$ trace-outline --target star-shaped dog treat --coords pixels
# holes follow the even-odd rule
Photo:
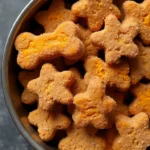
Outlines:
[[[58,26],[54,32],[50,33],[45,33],[38,36],[36,36],[30,33],[26,32],[19,35],[16,40],[15,43],[16,50],[18,50],[17,63],[24,69],[31,70],[37,67],[41,62],[45,61],[49,61],[55,58],[61,57],[65,57],[67,59],[76,61],[80,59],[83,56],[84,52],[84,47],[83,43],[79,38],[80,34],[78,26],[72,22],[68,21],[64,22]]]
[[[113,150],[146,150],[149,145],[150,147],[150,134],[149,123],[149,119],[146,113],[140,113],[138,114],[132,118],[127,117],[122,115],[119,115],[116,122],[116,127],[119,133],[119,135],[114,141],[113,146]]]
[[[56,131],[58,130],[67,129],[70,125],[70,121],[66,116],[62,114],[60,110],[61,110],[61,108],[57,106],[55,109],[56,110],[51,111],[47,111],[43,110],[40,108],[37,109],[29,113],[28,119],[31,124],[35,126],[37,126],[39,135],[42,140],[47,142],[48,141],[52,140],[55,135]]]
[[[106,18],[105,23],[105,29],[98,32],[93,33],[91,36],[91,42],[96,46],[97,46],[101,47],[105,49],[105,59],[106,63],[111,64],[118,63],[118,62],[122,56],[127,56],[125,57],[133,58],[138,55],[138,49],[137,45],[133,42],[133,40],[136,36],[138,33],[138,28],[137,24],[130,19],[126,20],[121,24],[117,18],[113,15],[110,15]]]
[[[120,12],[118,8],[114,5],[113,6],[112,0],[79,0],[79,1],[75,3],[72,7],[72,10],[75,15],[79,17],[87,18],[87,23],[89,28],[93,31],[97,31],[102,27],[104,20],[109,14],[113,14],[114,15],[118,18],[120,17]]]
[[[106,144],[105,140],[101,137],[97,137],[99,136],[89,134],[88,130],[85,129],[87,128],[79,128],[79,129],[75,126],[74,126],[66,132],[68,136],[60,141],[59,144],[59,150],[105,150]]]
[[[92,77],[93,76],[99,76],[105,83],[107,85],[111,87],[117,87],[119,90],[124,91],[128,90],[130,86],[130,79],[128,75],[129,73],[129,65],[125,62],[124,62],[110,66],[107,64],[101,59],[95,56],[91,56],[86,59],[85,64],[84,64],[86,72],[85,77],[85,82],[88,83],[89,83],[89,81]]]
[[[132,88],[131,91],[135,97],[135,98],[131,104],[130,103],[129,110],[132,115],[135,115],[141,112],[144,112],[148,114],[150,118],[150,84],[145,84],[139,83],[139,84]]]
[[[29,82],[27,86],[28,90],[29,90],[34,93],[36,93],[39,97],[39,105],[43,110],[47,110],[51,109],[56,102],[64,104],[71,104],[73,101],[73,97],[71,92],[70,91],[69,87],[73,84],[74,80],[74,77],[71,71],[67,71],[59,72],[50,64],[44,64],[42,67],[40,74],[40,77]]]
[[[141,3],[140,4],[134,1],[126,1],[123,5],[125,16],[127,18],[131,18],[135,21],[134,22],[138,23],[139,29],[139,36],[144,44],[149,45],[150,43],[150,2],[149,0],[145,0]]]
[[[88,125],[92,125],[96,128],[101,129],[107,128],[108,127],[108,123],[109,121],[107,115],[115,109],[116,105],[115,101],[111,98],[110,97],[105,95],[105,87],[106,89],[104,82],[102,82],[100,78],[96,76],[95,76],[91,79],[86,92],[77,94],[74,98],[74,103],[76,107],[75,111],[72,117],[77,127],[84,127]]]
[[[42,11],[38,13],[35,17],[36,21],[44,27],[46,33],[47,32],[53,32],[57,27],[57,26],[63,22],[68,21],[76,21],[76,17],[73,14],[71,10],[65,8],[64,0],[53,0],[52,3],[47,11]]]
[[[139,55],[135,58],[129,61],[131,66],[131,81],[133,85],[137,84],[140,80],[144,78],[149,79],[150,79],[150,46],[144,47],[146,46],[141,45],[143,44],[138,41],[136,41],[137,46],[138,44],[139,50]]]

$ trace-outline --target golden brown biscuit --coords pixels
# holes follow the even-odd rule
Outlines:
[[[47,33],[37,36],[34,35],[30,33],[23,33],[18,36],[15,42],[15,46],[19,53],[18,52],[17,61],[18,65],[24,69],[26,69],[30,70],[36,68],[39,64],[45,60],[51,60],[55,58],[57,58],[61,56],[66,58],[70,60],[77,60],[81,58],[83,56],[84,52],[84,46],[81,40],[78,38],[80,33],[79,32],[79,28],[72,22],[67,21],[59,25],[55,31],[51,33]]]
[[[79,1],[75,3],[72,7],[72,10],[75,15],[79,17],[87,18],[87,23],[89,28],[93,31],[97,31],[102,27],[104,20],[109,14],[114,14],[118,19],[120,16],[120,12],[118,8],[114,5],[113,6],[112,0],[79,0]]]
[[[42,109],[38,107],[39,108],[31,112],[30,113],[28,117],[29,122],[33,125],[38,127],[38,131],[39,135],[42,140],[47,142],[48,141],[52,140],[54,137],[57,130],[67,129],[70,125],[70,121],[66,116],[62,114],[60,110],[62,108],[57,107],[52,111],[51,112],[49,111],[42,110]]]
[[[129,65],[127,63],[123,62],[122,63],[111,66],[107,65],[103,60],[97,57],[93,56],[87,58],[84,65],[85,67],[86,73],[85,78],[85,82],[88,83],[92,76],[99,76],[105,83],[111,87],[114,86],[118,88],[119,90],[124,91],[128,90],[130,86],[130,79],[128,75],[129,73]]]
[[[90,135],[86,129],[85,128],[81,128],[79,129],[74,126],[67,132],[68,136],[67,137],[61,140],[58,146],[59,148],[59,150],[105,150],[106,144],[104,139],[100,137],[94,135]]]
[[[72,11],[65,8],[64,0],[53,0],[52,3],[47,11],[42,11],[37,14],[36,14],[35,18],[37,22],[43,26],[45,30],[45,32],[52,32],[56,29],[58,25],[66,21],[76,21],[76,17],[73,15]]]
[[[119,133],[119,135],[115,140],[113,144],[113,150],[146,150],[147,147],[150,146],[150,138],[149,119],[146,113],[140,113],[138,114],[132,118],[127,117],[122,115],[119,115],[116,121],[116,126]]]
[[[137,84],[140,80],[144,78],[149,79],[150,79],[150,60],[149,62],[150,58],[150,47],[146,46],[148,47],[143,46],[141,42],[137,41],[136,42],[137,46],[138,44],[139,50],[139,55],[135,58],[129,61],[131,66],[131,82],[133,85]]]
[[[135,115],[141,112],[143,112],[147,113],[147,114],[150,118],[150,84],[145,84],[139,83],[139,84],[132,88],[131,90],[132,94],[136,97],[135,98],[131,104],[130,103],[129,110],[132,115]]]
[[[24,90],[21,96],[21,99],[22,103],[26,104],[30,104],[28,105],[36,103],[38,101],[38,97],[37,94],[35,94],[31,92],[27,89],[27,86],[28,82],[38,77],[39,75],[39,70],[34,70],[36,71],[29,71],[31,72],[27,71],[21,71],[19,74],[18,78],[20,82],[24,88]]]
[[[150,1],[149,0],[145,0],[141,3],[140,4],[134,1],[126,1],[123,5],[125,16],[127,18],[131,18],[135,21],[134,22],[138,23],[139,29],[139,36],[144,44],[149,45],[150,43],[150,6],[149,8],[150,4]]]
[[[69,88],[73,84],[74,80],[74,77],[71,71],[67,71],[59,72],[55,69],[53,65],[49,64],[44,64],[42,67],[39,78],[32,80],[28,83],[27,87],[31,92],[36,93],[39,97],[39,105],[43,110],[47,110],[52,109],[52,108],[56,102],[64,104],[69,104],[73,102],[73,96]]]
[[[137,46],[133,41],[133,40],[136,36],[138,33],[138,28],[137,24],[130,19],[126,20],[121,24],[117,18],[113,15],[109,15],[105,20],[105,28],[102,30],[98,32],[93,33],[90,38],[92,43],[96,46],[98,46],[105,49],[105,59],[106,63],[111,64],[118,63],[121,57],[124,56],[131,58],[133,58],[137,56],[139,51]]]
[[[86,92],[77,94],[74,98],[74,103],[76,107],[74,114],[73,113],[72,117],[77,127],[85,127],[88,125],[92,125],[96,128],[100,129],[104,129],[108,127],[109,126],[108,123],[109,123],[107,115],[113,111],[115,109],[116,105],[115,101],[111,98],[110,97],[105,95],[105,87],[106,89],[104,82],[102,82],[100,78],[96,76],[95,76],[91,79]]]

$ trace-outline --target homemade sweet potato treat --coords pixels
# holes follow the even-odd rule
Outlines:
[[[104,20],[109,14],[113,14],[114,15],[118,18],[120,17],[120,12],[118,8],[114,5],[113,6],[112,0],[79,0],[72,6],[72,10],[74,14],[78,17],[88,18],[87,19],[87,24],[90,30],[94,31],[98,31],[102,27]]]
[[[21,99],[22,103],[26,104],[30,104],[28,105],[36,103],[38,101],[38,97],[37,94],[35,94],[31,92],[27,89],[27,86],[28,82],[38,77],[39,75],[39,70],[31,71],[26,71],[24,70],[20,72],[18,78],[20,82],[24,88],[23,92],[21,96]]]
[[[85,92],[87,88],[87,84],[85,83],[84,79],[82,79],[81,75],[78,69],[76,68],[71,68],[70,70],[73,74],[75,78],[75,80],[72,86],[71,90],[74,96],[75,95],[79,93]]]
[[[97,135],[92,135],[87,132],[89,131],[84,128],[80,128],[78,129],[75,125],[67,131],[67,135],[68,135],[67,137],[61,140],[58,147],[59,147],[59,150],[89,150],[87,149],[94,150],[105,150],[106,146],[105,140],[101,137],[95,136]]]
[[[106,87],[104,83],[99,77],[95,76],[91,79],[86,92],[77,94],[74,98],[74,103],[76,107],[74,114],[73,113],[72,117],[77,127],[84,127],[88,125],[92,125],[96,128],[100,129],[104,129],[108,127],[109,126],[108,123],[109,123],[107,115],[113,111],[115,109],[116,105],[115,101],[111,98],[110,97],[105,95],[105,89]]]
[[[119,134],[118,138],[117,136],[113,144],[113,150],[146,150],[147,147],[150,146],[150,138],[149,119],[146,113],[140,113],[138,114],[132,118],[127,117],[122,115],[119,115],[116,121],[116,126],[119,133]]]
[[[53,139],[57,130],[67,129],[70,125],[70,120],[66,116],[61,113],[61,108],[62,107],[58,106],[52,111],[46,111],[42,109],[39,107],[35,110],[31,112],[30,113],[28,117],[29,122],[33,125],[36,126],[37,126],[39,135],[42,140],[47,142]]]
[[[149,53],[150,49],[150,14],[150,0],[144,0],[144,2],[138,3],[132,0],[57,0],[53,0],[48,10],[40,11],[34,16],[37,22],[44,27],[46,33],[35,35],[35,29],[32,33],[24,32],[17,36],[15,43],[15,47],[18,52],[17,59],[18,65],[24,70],[20,72],[18,78],[24,88],[24,90],[21,96],[22,103],[30,105],[38,102],[38,107],[28,114],[28,120],[25,115],[22,120],[27,122],[36,127],[40,138],[45,142],[52,141],[48,145],[56,141],[59,145],[53,144],[60,150],[146,150],[150,145],[150,131],[149,127],[150,107],[150,83],[146,83],[150,78],[150,57]],[[39,30],[35,25],[36,33],[43,33]],[[125,104],[129,98],[130,104]],[[72,6],[72,10],[66,9]]]
[[[127,18],[131,18],[135,21],[134,22],[138,23],[139,29],[139,36],[144,44],[149,45],[150,43],[150,2],[149,0],[145,0],[141,3],[138,3],[134,1],[126,1],[123,5],[125,16]]]
[[[138,49],[137,45],[133,42],[133,40],[136,36],[138,33],[138,28],[137,24],[130,19],[126,20],[121,24],[117,18],[113,15],[109,15],[105,20],[105,29],[98,32],[93,33],[91,36],[91,41],[95,46],[99,46],[101,49],[101,47],[105,49],[105,59],[106,63],[111,64],[118,63],[121,57],[124,56],[131,58],[133,58],[137,56],[138,54]]]
[[[24,69],[30,70],[35,68],[44,60],[49,60],[60,57],[61,56],[66,58],[70,60],[77,60],[81,58],[83,56],[84,52],[84,46],[82,42],[79,38],[80,35],[79,28],[72,22],[67,21],[59,25],[55,31],[51,33],[47,33],[37,36],[27,32],[20,34],[17,38],[15,42],[15,46],[18,51],[17,62],[20,67]]]
[[[131,66],[131,81],[133,85],[137,84],[140,80],[144,78],[149,79],[150,79],[150,46],[143,46],[141,42],[137,41],[136,42],[137,46],[138,44],[139,50],[139,55],[135,58],[129,61]]]
[[[105,83],[105,84],[110,86],[111,87],[117,87],[119,90],[124,91],[128,90],[130,86],[130,79],[128,75],[129,73],[129,67],[128,63],[124,62],[119,63],[112,66],[110,66],[107,64],[101,59],[95,56],[91,56],[86,59],[85,64],[84,64],[86,72],[85,77],[85,82],[88,83],[89,83],[89,81],[92,77],[93,76],[99,76]]]
[[[40,77],[29,82],[27,86],[27,87],[31,92],[36,93],[39,97],[39,106],[44,110],[51,110],[53,107],[55,103],[70,104],[73,102],[73,96],[69,89],[73,83],[74,81],[74,77],[71,71],[68,71],[58,72],[53,65],[49,64],[44,64],[42,67],[40,74]]]
[[[65,8],[65,5],[64,0],[53,0],[51,5],[50,6],[48,10],[39,12],[35,17],[36,21],[44,27],[46,33],[47,32],[52,32],[56,29],[58,25],[66,21],[76,21],[76,17],[73,15],[72,11]]]
[[[132,94],[136,97],[135,98],[131,104],[130,103],[129,110],[132,115],[135,115],[141,112],[143,112],[147,113],[147,114],[150,118],[150,84],[145,84],[139,83],[139,84],[132,88],[131,90]]]

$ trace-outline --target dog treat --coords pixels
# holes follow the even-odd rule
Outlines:
[[[99,58],[94,56],[91,56],[86,60],[84,65],[87,73],[86,72],[85,78],[85,82],[88,83],[92,76],[99,76],[105,83],[111,87],[114,86],[118,88],[119,90],[124,91],[128,90],[128,89],[130,86],[130,79],[128,75],[129,73],[129,65],[125,62],[121,62],[123,63],[116,64],[112,66],[107,65],[104,61]]]
[[[20,82],[24,88],[23,92],[21,96],[21,99],[22,103],[26,104],[30,104],[28,105],[36,103],[38,101],[38,97],[37,94],[35,94],[31,92],[27,89],[27,86],[28,82],[38,77],[39,75],[39,70],[36,70],[31,72],[27,71],[21,71],[19,74],[18,78]]]
[[[31,112],[30,113],[28,117],[29,122],[33,125],[38,127],[38,131],[39,135],[42,140],[47,142],[48,141],[52,140],[54,137],[57,130],[67,129],[70,125],[70,120],[64,115],[63,115],[59,109],[60,107],[57,106],[55,109],[56,110],[50,111],[52,112],[43,110],[42,109],[38,107],[39,108]]]
[[[149,119],[146,113],[140,113],[138,114],[132,118],[127,117],[122,115],[119,115],[116,121],[116,127],[119,133],[119,135],[115,140],[113,144],[113,150],[146,150],[147,147],[150,146],[150,140],[149,136],[150,134],[149,123]]]
[[[74,80],[74,77],[71,71],[67,71],[59,72],[55,69],[53,65],[49,64],[44,64],[42,67],[40,74],[40,77],[29,82],[27,86],[27,87],[31,92],[36,93],[39,97],[39,105],[43,110],[47,110],[52,109],[53,106],[56,102],[64,104],[69,104],[73,102],[73,96],[69,88],[73,84]]]
[[[102,82],[100,78],[96,76],[91,79],[86,92],[77,94],[74,98],[74,103],[76,107],[75,111],[72,117],[77,127],[84,127],[88,125],[92,125],[96,128],[100,129],[104,129],[108,127],[108,121],[109,123],[107,116],[110,113],[115,109],[116,105],[115,101],[111,98],[110,97],[105,95],[105,87],[106,89],[104,82]]]
[[[27,32],[20,34],[17,38],[15,42],[15,46],[19,53],[18,52],[17,61],[18,65],[24,69],[26,69],[30,70],[35,68],[44,60],[49,60],[62,56],[70,60],[77,60],[81,58],[83,56],[84,52],[84,46],[80,39],[78,38],[80,33],[78,27],[72,22],[67,21],[63,23],[58,26],[56,30],[52,33],[47,33],[37,36]]]
[[[72,7],[72,10],[74,14],[78,17],[88,18],[87,19],[87,23],[89,28],[93,31],[98,31],[102,27],[104,20],[109,14],[113,14],[114,15],[118,18],[120,17],[120,12],[118,8],[114,5],[113,6],[112,0],[79,0],[79,1],[75,3]]]
[[[129,110],[132,115],[135,115],[141,112],[143,112],[147,113],[147,114],[150,118],[150,84],[145,84],[139,83],[139,84],[132,88],[131,91],[135,97],[135,98],[131,104],[130,103]]]
[[[96,46],[98,46],[105,49],[105,59],[106,63],[111,64],[118,63],[121,57],[124,56],[131,58],[133,58],[138,55],[138,49],[137,45],[133,42],[133,40],[136,36],[138,33],[138,27],[136,23],[135,23],[130,19],[126,20],[121,24],[117,18],[113,15],[109,15],[105,20],[105,29],[98,32],[93,33],[90,38],[92,43]]]
[[[141,43],[138,41],[136,41],[137,46],[138,44],[139,50],[139,55],[135,58],[131,60],[130,59],[131,71],[131,81],[133,85],[137,84],[140,80],[144,78],[149,79],[150,79],[150,60],[149,62],[150,58],[150,47],[146,46],[148,47],[143,46],[142,43]]]
[[[84,128],[79,128],[79,129],[74,126],[69,130],[68,130],[67,134],[68,136],[60,141],[59,146],[58,145],[59,149],[60,150],[89,150],[87,149],[94,150],[105,150],[106,145],[105,140],[101,137],[99,137],[95,135],[90,135],[86,129]]]
[[[113,150],[112,147],[112,143],[113,145],[114,139],[115,139],[117,135],[117,131],[115,127],[112,128],[106,131],[105,137],[106,139],[106,144],[107,142],[106,146],[107,144],[106,150]]]
[[[64,0],[53,0],[52,3],[47,11],[42,11],[38,13],[35,17],[36,21],[44,27],[45,31],[45,32],[49,33],[47,32],[52,32],[56,29],[58,25],[66,21],[76,21],[76,17],[73,15],[72,11],[65,8]]]
[[[144,0],[143,2],[139,4],[134,1],[126,1],[123,6],[126,19],[127,18],[131,18],[135,21],[134,22],[138,23],[139,29],[139,36],[144,44],[149,45],[150,43],[150,6],[149,8],[150,4],[150,1],[148,0]]]
[[[75,82],[73,84],[71,90],[72,88],[72,92],[74,96],[75,95],[79,93],[85,92],[87,87],[86,83],[85,83],[84,79],[82,79],[80,72],[79,73],[78,69],[74,68],[71,68],[70,70],[73,74],[75,78]]]

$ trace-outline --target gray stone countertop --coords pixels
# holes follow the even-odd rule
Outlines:
[[[0,75],[0,150],[33,150],[33,149],[29,144],[23,137],[13,122],[8,111],[5,103],[3,94],[2,90],[1,77],[1,72]],[[0,0],[0,71],[1,69],[2,57],[5,43],[9,32],[12,25],[18,15],[25,6],[29,1],[30,0]]]

